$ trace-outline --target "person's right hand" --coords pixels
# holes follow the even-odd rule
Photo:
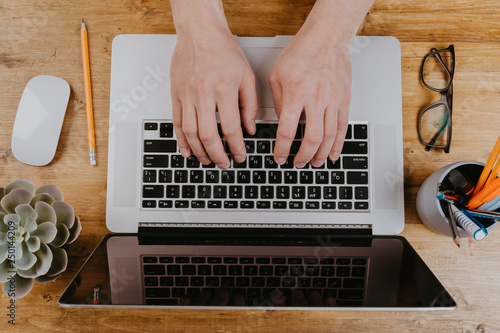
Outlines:
[[[242,122],[248,134],[255,133],[255,119],[258,109],[258,105],[255,84],[255,77],[243,51],[229,30],[212,27],[185,34],[179,34],[176,46],[171,63],[170,77],[173,120],[175,132],[182,157],[188,157],[193,153],[202,164],[208,164],[212,161],[219,167],[223,169],[230,167],[230,162],[218,133],[216,114],[218,110],[222,132],[227,141],[231,153],[235,162],[244,162],[246,155],[241,126]]]

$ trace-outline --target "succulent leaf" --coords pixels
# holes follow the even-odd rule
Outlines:
[[[38,187],[36,191],[36,194],[45,193],[49,194],[55,201],[62,201],[64,200],[62,192],[58,189],[56,185],[45,185]]]
[[[51,205],[47,203],[42,201],[38,201],[35,205],[35,209],[38,214],[36,221],[39,224],[45,222],[52,222],[54,225],[57,221],[57,217],[55,212]]]
[[[60,248],[55,248],[51,246],[49,246],[50,250],[52,251],[53,257],[52,263],[50,268],[46,275],[51,276],[57,275],[63,272],[67,267],[68,259],[67,254],[65,250]]]
[[[39,238],[41,242],[45,243],[49,243],[53,241],[57,234],[57,229],[55,225],[51,222],[44,222],[40,224],[39,224],[36,230],[31,233],[31,236],[35,236]]]
[[[30,216],[33,220],[37,218],[37,214],[34,208],[32,207],[28,204],[20,204],[22,205],[18,205],[15,209],[16,214],[20,216],[21,220],[21,226],[25,228],[26,223],[26,221]]]
[[[67,241],[67,244],[70,244],[76,240],[80,233],[82,229],[81,223],[79,219],[75,215],[75,220],[73,226],[69,229],[70,235],[70,236]]]
[[[5,190],[4,188],[5,195],[9,194],[12,190],[19,188],[23,188],[29,190],[32,196],[35,192],[35,186],[32,182],[25,180],[16,180],[6,185]]]
[[[1,263],[0,264],[0,283],[3,283],[9,280],[7,279],[9,278],[13,275],[11,265],[11,261],[7,260],[5,260]]]
[[[14,226],[16,229],[20,224],[21,220],[20,216],[19,216],[15,214],[8,214],[4,216],[4,224],[8,226]]]
[[[64,202],[60,201],[55,201],[52,205],[57,217],[57,224],[63,223],[68,229],[72,227],[74,222],[75,216],[74,209],[68,204]]]
[[[21,248],[23,249],[21,258],[15,260],[15,267],[22,270],[26,270],[32,268],[30,267],[34,266],[37,260],[36,256],[31,252],[29,251],[28,247],[25,243],[21,243]]]
[[[58,278],[60,274],[52,276],[45,275],[39,276],[34,280],[38,283],[44,283],[53,282]]]
[[[12,299],[18,299],[23,297],[27,295],[31,290],[33,286],[33,279],[29,278],[24,278],[16,274],[13,280],[4,283],[2,288],[5,294],[9,296],[9,290],[14,290],[14,294]]]
[[[42,243],[39,250],[38,251],[34,253],[37,258],[36,266],[36,270],[39,276],[40,275],[45,275],[49,270],[50,269],[53,258],[53,254],[48,245]]]
[[[48,203],[49,205],[53,203],[56,200],[49,194],[45,193],[42,193],[35,195],[32,199],[30,203],[31,206],[34,207],[38,201],[42,201]]]
[[[25,231],[30,233],[37,229],[38,226],[34,218],[28,217],[26,223],[24,227]]]
[[[39,250],[40,248],[40,243],[41,245],[40,239],[36,236],[31,236],[26,242],[27,245],[30,252],[33,253]]]
[[[32,193],[28,189],[22,188],[15,188],[7,194],[1,199],[0,204],[4,211],[8,213],[15,213],[15,209],[18,205],[25,204],[29,204],[32,197]]]
[[[9,248],[10,247],[8,242],[4,242],[6,243],[0,243],[0,262],[9,261],[7,260],[6,260]]]
[[[38,276],[40,274],[37,274],[36,269],[36,264],[30,268],[26,270],[19,269],[17,270],[17,274],[25,278],[34,278]]]
[[[64,245],[67,241],[70,235],[70,233],[68,229],[65,224],[60,223],[56,224],[57,232],[56,236],[52,242],[48,243],[48,245],[50,245],[54,247],[60,247]]]

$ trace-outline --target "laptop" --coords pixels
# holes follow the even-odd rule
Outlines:
[[[213,165],[202,166],[194,156],[186,159],[179,154],[172,125],[169,71],[171,58],[176,42],[176,35],[119,35],[113,40],[112,53],[106,225],[112,233],[104,238],[58,301],[61,306],[222,308],[353,309],[455,308],[455,302],[404,238],[396,236],[404,227],[401,76],[400,44],[394,37],[356,37],[351,47],[352,73],[352,92],[349,129],[341,156],[337,162],[327,161],[320,169],[309,166],[298,170],[292,165],[293,155],[299,149],[306,122],[301,120],[287,162],[281,166],[275,165],[272,155],[277,125],[271,92],[267,79],[276,59],[292,36],[258,37],[236,37],[255,73],[259,108],[256,135],[243,133],[248,158],[243,164],[232,161],[229,170],[220,170]],[[230,295],[225,302],[214,301],[222,288]],[[309,298],[309,302],[297,302],[298,295]]]

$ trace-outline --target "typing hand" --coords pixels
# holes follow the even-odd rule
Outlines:
[[[218,111],[222,131],[227,141],[231,153],[236,162],[244,162],[246,153],[241,127],[242,122],[248,133],[255,133],[255,119],[258,109],[258,105],[255,87],[255,76],[241,48],[229,31],[219,30],[208,35],[208,31],[198,31],[196,37],[192,34],[179,35],[171,64],[171,90],[173,121],[178,143],[182,156],[188,157],[193,153],[202,164],[208,164],[212,161],[222,169],[229,168],[229,160],[218,133],[216,118],[216,112]]]
[[[301,31],[289,43],[282,52],[269,76],[276,112],[279,118],[276,145],[274,151],[275,160],[278,164],[282,164],[286,161],[301,115],[305,115],[306,122],[304,139],[294,160],[294,165],[299,168],[309,162],[316,167],[321,166],[328,156],[333,161],[339,157],[347,130],[350,99],[351,77],[351,65],[348,47],[326,46],[321,39],[321,35]]]

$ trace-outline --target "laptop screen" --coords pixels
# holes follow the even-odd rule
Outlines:
[[[164,237],[110,234],[105,237],[59,299],[59,305],[67,307],[130,307],[258,309],[373,309],[388,310],[425,308],[430,309],[455,309],[456,303],[407,241],[403,237],[365,236],[352,237],[348,236],[329,237],[318,235],[297,235],[293,237],[273,237],[255,238],[242,236],[236,240],[230,237],[209,235],[205,239],[193,237]]]

